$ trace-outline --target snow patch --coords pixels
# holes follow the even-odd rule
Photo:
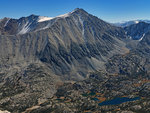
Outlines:
[[[5,24],[4,27],[6,27],[8,23],[10,20],[11,19],[8,19]]]
[[[129,39],[132,39],[131,35],[130,37],[129,35]]]
[[[136,24],[140,23],[138,22],[140,21],[135,21]]]
[[[4,110],[6,111],[1,111],[0,109],[0,113],[9,113],[11,112]]]
[[[48,17],[40,16],[38,20],[38,22],[42,22],[52,20],[50,19],[54,19],[52,17]]]
[[[79,15],[79,20],[81,24],[82,28],[82,36],[84,36],[84,28],[83,21]]]
[[[70,13],[68,13],[61,15],[55,17],[64,17],[62,18],[68,17]]]
[[[140,41],[144,38],[145,34],[145,32],[139,40]]]
[[[65,18],[69,16],[71,15],[69,14],[73,14],[71,13],[75,12],[75,9],[74,11],[61,15],[54,17],[50,17],[40,16],[38,22],[48,21],[55,18]]]
[[[50,23],[48,24],[44,27],[37,30],[36,31],[42,30],[46,29],[50,27]]]
[[[20,23],[17,25],[20,26],[22,24]]]
[[[28,22],[23,26],[23,27],[18,34],[23,34],[27,33],[30,29],[30,27],[28,27],[32,24]]]
[[[74,12],[77,10],[72,10],[74,11],[61,15],[55,17],[58,18],[56,17],[61,17],[65,18],[69,16]]]

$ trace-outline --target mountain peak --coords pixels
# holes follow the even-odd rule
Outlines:
[[[73,10],[72,13],[86,13],[87,15],[87,13],[84,9],[80,8],[77,8]]]
[[[76,8],[72,11],[86,11],[84,9],[80,8]]]
[[[71,12],[64,14],[54,17],[55,18],[59,18],[57,17],[62,18],[68,17],[75,14],[79,15],[77,14],[88,14],[86,11],[80,8],[77,8],[75,9]]]
[[[28,18],[32,18],[30,19],[37,18],[39,17],[39,15],[32,14],[27,17]]]

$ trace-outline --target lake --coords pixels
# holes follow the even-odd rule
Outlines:
[[[125,102],[139,100],[141,98],[139,97],[132,98],[124,97],[118,97],[116,98],[115,98],[111,100],[104,101],[98,104],[99,106],[108,105],[116,105],[121,104]]]

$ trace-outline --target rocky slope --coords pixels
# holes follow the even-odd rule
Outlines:
[[[27,65],[34,62],[41,62],[48,66],[55,74],[61,75],[73,75],[76,73],[75,77],[69,76],[69,78],[74,77],[72,78],[81,80],[85,76],[88,71],[96,70],[102,68],[103,63],[107,61],[108,58],[114,54],[119,54],[124,53],[129,50],[124,46],[126,45],[122,40],[126,38],[123,29],[115,27],[89,14],[81,9],[76,9],[76,10],[64,16],[57,17],[53,19],[48,21],[44,21],[44,23],[54,23],[49,27],[47,29],[41,30],[37,32],[39,30],[38,23],[40,27],[43,25],[43,22],[37,23],[33,20],[39,17],[32,15],[26,18],[22,18],[14,21],[18,21],[16,22],[23,20],[23,22],[26,20],[31,21],[32,19],[31,25],[36,23],[34,30],[32,31],[33,27],[29,27],[30,31],[22,35],[18,34],[19,27],[15,27],[14,32],[6,29],[6,35],[1,35],[0,40],[1,50],[1,63],[2,71],[4,67],[8,68],[11,64],[11,67],[18,65],[23,64]],[[14,25],[10,25],[16,23],[11,21],[7,23],[7,27],[16,26]],[[21,21],[20,25],[24,24]]]
[[[104,96],[100,96],[103,101],[115,98],[121,96],[130,96],[129,91],[134,97],[138,96],[148,98],[148,100],[144,100],[136,101],[137,103],[132,105],[138,105],[139,102],[146,102],[145,108],[142,103],[143,110],[148,111],[149,103],[149,62],[149,35],[148,30],[142,40],[136,42],[136,47],[131,47],[133,39],[129,39],[129,37],[132,26],[124,29],[119,27],[116,27],[88,13],[82,9],[75,9],[74,11],[54,18],[44,17],[33,15],[27,17],[23,17],[19,19],[13,19],[5,18],[0,21],[0,96],[0,109],[4,111],[5,110],[12,112],[62,112],[60,111],[69,112],[83,112],[87,110],[100,111],[112,111],[115,109],[130,110],[127,104],[122,105],[119,107],[105,107],[98,106],[98,102],[91,101],[91,98],[98,97],[94,96],[85,97],[81,94],[87,93],[91,90],[95,90],[94,92],[106,94]],[[143,81],[146,81],[138,87],[130,87],[128,92],[124,89],[137,82]],[[145,23],[139,23],[139,28],[135,29],[135,35],[140,30],[147,29],[147,25],[142,26]],[[141,91],[141,93],[135,95],[134,90]],[[63,101],[69,101],[69,106]],[[125,33],[128,29],[129,34]],[[85,107],[82,108],[83,103]],[[86,105],[90,102],[89,106]],[[140,81],[140,77],[143,79]],[[117,85],[113,84],[117,82]]]
[[[141,22],[137,23],[139,24],[134,24],[126,27],[124,28],[126,32],[126,34],[132,38],[133,40],[137,40],[141,41],[147,32],[150,31],[150,24],[149,23]]]

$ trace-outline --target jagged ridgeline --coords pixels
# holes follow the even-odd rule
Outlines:
[[[58,112],[62,111],[67,112],[82,112],[88,110],[99,111],[107,111],[100,106],[93,100],[90,99],[95,98],[90,95],[91,92],[93,95],[102,93],[104,94],[100,96],[102,100],[111,99],[116,96],[130,96],[130,94],[134,95],[135,90],[139,91],[141,89],[140,95],[148,97],[148,89],[145,88],[149,86],[149,73],[150,61],[149,57],[150,49],[149,24],[144,22],[124,27],[124,28],[110,24],[88,13],[82,9],[77,8],[71,12],[66,14],[51,18],[42,16],[32,15],[18,19],[6,18],[0,20],[0,109],[16,113],[17,112]],[[137,88],[129,87],[130,93],[124,92],[119,89],[119,85],[115,86],[112,82],[121,83],[123,89],[127,83],[134,84],[140,81],[140,76],[144,82],[143,84]],[[75,101],[73,101],[73,93],[77,96]],[[117,109],[117,107],[111,108],[107,110],[112,112],[112,109]],[[70,108],[65,103],[66,101],[69,102]],[[146,85],[144,90],[142,90],[142,85]],[[88,107],[85,105],[92,102]],[[83,108],[81,103],[85,103]],[[116,95],[113,93],[118,91]],[[123,110],[126,108],[120,108],[119,108]],[[109,93],[108,95],[103,95]],[[62,107],[60,107],[62,103]],[[112,91],[111,89],[112,84]]]

